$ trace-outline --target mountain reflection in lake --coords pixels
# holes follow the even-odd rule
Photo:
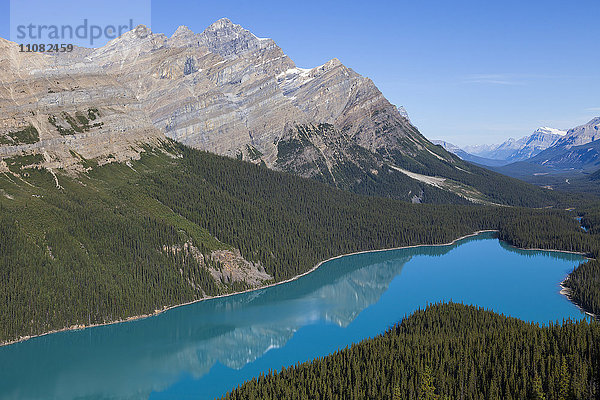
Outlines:
[[[157,316],[133,322],[49,335],[0,349],[0,398],[17,399],[40,398],[72,399],[79,398],[110,399],[151,398],[212,398],[263,372],[328,354],[362,339],[382,332],[405,315],[430,302],[450,299],[478,304],[523,318],[542,322],[569,317],[582,318],[577,309],[557,293],[556,285],[582,258],[574,255],[542,252],[532,254],[505,247],[487,233],[452,246],[417,248],[360,254],[329,261],[316,271],[293,282],[257,291],[198,303],[174,309]],[[534,309],[524,288],[546,304],[543,311]],[[521,277],[516,284],[511,276],[520,270]]]

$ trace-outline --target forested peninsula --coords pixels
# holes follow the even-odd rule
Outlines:
[[[245,383],[221,398],[222,400],[283,399],[382,399],[406,400],[461,399],[518,400],[526,399],[587,400],[600,398],[600,324],[568,321],[543,327],[493,313],[480,308],[450,303],[432,306],[414,313],[383,334],[327,356],[277,371],[273,371]]]

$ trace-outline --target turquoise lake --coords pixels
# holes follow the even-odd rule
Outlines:
[[[49,335],[0,348],[0,399],[211,399],[264,372],[322,356],[361,340],[381,333],[416,309],[445,300],[479,305],[504,314],[539,323],[586,317],[560,293],[559,283],[583,260],[582,256],[555,252],[518,250],[494,238],[493,233],[485,233],[447,246],[432,246],[359,254],[329,261],[314,272],[290,283],[239,295],[205,301],[174,309],[151,318],[125,323]]]

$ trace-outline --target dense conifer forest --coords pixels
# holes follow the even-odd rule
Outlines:
[[[172,251],[190,242],[205,256],[218,249],[239,249],[246,259],[261,264],[276,282],[309,270],[323,259],[351,252],[419,244],[447,243],[461,236],[485,229],[499,230],[501,238],[521,247],[552,248],[598,255],[598,235],[582,230],[571,211],[468,205],[409,204],[390,199],[357,195],[336,189],[321,183],[270,170],[260,166],[167,143],[163,149],[148,149],[141,159],[128,165],[117,163],[99,167],[90,161],[85,161],[88,172],[76,175],[58,174],[59,188],[47,170],[14,168],[14,174],[0,174],[0,342],[74,325],[101,323],[153,312],[164,307],[243,289],[243,285],[215,281],[209,272],[210,267],[189,253]]]
[[[273,371],[245,383],[222,398],[228,400],[277,399],[401,399],[405,400],[460,399],[518,400],[531,399],[565,400],[576,399],[587,400],[600,398],[600,323],[568,322],[543,327],[500,315],[471,306],[445,304],[431,306],[410,316],[380,336],[366,340],[328,356],[277,371]]]

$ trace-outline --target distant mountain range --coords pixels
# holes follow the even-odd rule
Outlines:
[[[600,188],[596,188],[599,182],[597,178],[600,170],[600,117],[596,117],[587,123],[571,129],[566,132],[551,128],[539,128],[531,135],[522,138],[518,140],[510,139],[500,145],[475,145],[467,146],[463,149],[444,141],[433,141],[463,159],[476,164],[483,165],[497,172],[546,187],[569,190],[586,191],[592,190],[600,193]]]
[[[565,136],[561,138],[553,145],[529,160],[529,162],[560,170],[571,169],[585,170],[596,169],[600,167],[600,155],[598,151],[600,148],[600,134],[599,130],[600,126],[600,116],[585,124],[569,130]]]
[[[511,138],[501,144],[491,145],[471,145],[461,148],[445,141],[434,140],[433,143],[440,145],[464,160],[478,164],[493,167],[503,167],[498,170],[511,176],[520,176],[530,173],[547,173],[571,171],[588,171],[600,168],[600,116],[586,123],[566,131],[545,127],[539,128],[530,135],[517,140]],[[521,162],[532,165],[525,168]]]
[[[501,166],[505,165],[509,163],[509,161],[499,159],[495,159],[487,158],[475,155],[470,153],[451,143],[441,140],[432,140],[432,143],[441,146],[448,151],[458,156],[463,160],[476,164],[487,166]]]
[[[595,171],[600,168],[600,116],[584,124],[569,130],[565,135],[561,137],[551,146],[529,158],[523,160],[526,164],[509,164],[499,169],[504,173],[509,175],[522,177],[527,175],[532,172],[538,175],[542,173],[552,174],[570,172],[579,172],[586,173]]]
[[[465,160],[479,164],[490,166],[498,166],[529,159],[557,143],[566,133],[566,131],[547,127],[542,127],[537,129],[530,135],[517,139],[511,138],[504,142],[499,144],[485,145],[471,145],[460,148],[447,142],[435,141],[433,142],[441,145],[447,150],[452,152]]]

